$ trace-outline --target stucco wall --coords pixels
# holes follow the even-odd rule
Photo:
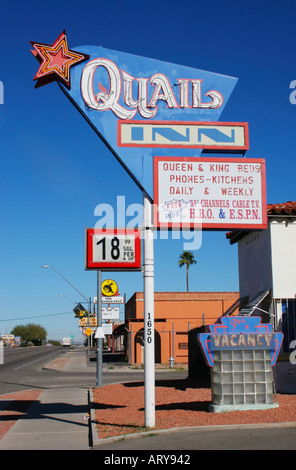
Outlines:
[[[188,343],[188,328],[192,329],[202,325],[203,321],[207,324],[212,324],[230,307],[235,303],[239,296],[238,292],[155,292],[154,313],[155,318],[156,344],[156,362],[160,362],[164,364],[168,364],[168,359],[173,355],[175,359],[176,363],[188,363],[188,350],[186,346]],[[126,320],[130,320],[129,324],[130,343],[133,349],[128,352],[132,356],[128,359],[133,363],[139,363],[143,362],[143,343],[140,337],[143,333],[144,323],[144,296],[143,292],[136,292],[129,300],[126,305]]]
[[[294,298],[296,293],[296,221],[291,221],[291,219],[278,217],[275,219],[269,220],[268,229],[260,231],[253,231],[241,239],[238,244],[239,272],[239,283],[241,296],[249,295],[251,301],[262,290],[273,289],[273,298]]]
[[[267,229],[259,231],[254,231],[245,236],[238,244],[239,272],[239,277],[240,295],[243,296],[249,295],[251,301],[260,292],[272,288],[272,275],[271,254],[270,231],[268,227]]]
[[[273,298],[294,298],[296,294],[296,221],[290,222],[289,219],[283,218],[271,221],[270,225],[271,239],[271,246],[273,270]]]

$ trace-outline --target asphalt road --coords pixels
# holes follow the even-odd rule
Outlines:
[[[85,355],[84,349],[79,347],[71,349],[64,349],[61,347],[47,347],[42,347],[25,348],[9,349],[4,348],[4,364],[0,364],[0,395],[30,389],[47,389],[71,387],[84,387],[86,388],[94,386],[96,382],[96,370],[95,363],[86,364],[84,370],[79,372],[54,370],[43,368],[47,365],[59,357],[64,357],[65,354],[78,355]],[[113,370],[108,371],[108,364],[103,370],[103,385],[114,383],[121,383],[131,381],[144,381],[144,371],[140,369],[139,371]],[[168,379],[176,377],[180,379],[187,376],[187,372],[175,372],[166,371],[164,376]],[[163,372],[156,372],[156,379],[163,377]]]
[[[74,374],[64,374],[60,371],[50,370],[44,370],[43,367],[58,357],[62,357],[68,351],[58,347],[43,347],[21,348],[12,349],[4,348],[4,364],[0,364],[0,394],[15,392],[23,390],[36,388],[41,389],[70,386],[75,386],[78,379]],[[87,386],[92,384],[93,371],[86,371],[86,374],[79,377],[79,384]]]

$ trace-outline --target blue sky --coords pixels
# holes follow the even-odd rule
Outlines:
[[[70,49],[88,44],[236,77],[238,82],[221,117],[222,121],[249,122],[250,148],[246,156],[250,158],[265,158],[267,170],[267,203],[274,203],[295,200],[295,140],[296,106],[289,101],[291,81],[296,79],[295,52],[295,26],[296,2],[288,0],[265,0],[242,2],[227,0],[210,2],[165,0],[145,2],[131,1],[52,1],[48,3],[33,1],[22,2],[2,0],[1,4],[0,27],[0,80],[4,86],[4,103],[0,105],[1,190],[1,278],[0,333],[10,332],[15,325],[33,322],[43,325],[51,339],[73,334],[79,340],[81,336],[69,299],[76,303],[83,300],[53,269],[41,269],[41,265],[51,264],[88,298],[96,295],[96,273],[84,271],[85,228],[94,226],[98,218],[93,214],[97,205],[105,202],[116,208],[116,196],[126,196],[126,205],[142,202],[142,193],[61,91],[56,82],[34,90],[33,78],[39,65],[31,53],[31,40],[50,44],[66,29]],[[229,245],[224,232],[203,232],[201,249],[194,252],[197,264],[190,269],[190,290],[195,291],[238,291],[237,247]],[[155,291],[186,291],[185,268],[178,268],[178,258],[183,250],[183,240],[155,240]],[[142,273],[103,273],[103,279],[113,278],[118,284],[120,293],[130,297],[134,292],[143,290]]]

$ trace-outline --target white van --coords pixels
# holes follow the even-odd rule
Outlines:
[[[71,339],[69,338],[63,338],[62,342],[62,346],[65,347],[70,347],[71,345]]]

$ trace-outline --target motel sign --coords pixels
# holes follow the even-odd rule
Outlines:
[[[210,367],[214,367],[214,352],[225,350],[252,350],[265,349],[270,351],[271,366],[275,365],[283,340],[283,334],[280,332],[274,332],[271,324],[261,323],[261,317],[247,316],[238,316],[234,317],[221,317],[217,323],[209,326],[209,333],[200,333],[197,338],[199,342],[206,361]]]
[[[145,426],[155,427],[154,326],[154,268],[152,204],[154,193],[154,174],[160,182],[159,173],[155,173],[154,157],[184,158],[191,159],[194,148],[194,157],[199,158],[202,150],[244,153],[248,148],[247,126],[233,123],[218,123],[222,112],[237,82],[236,78],[107,49],[99,46],[78,46],[73,50],[69,48],[65,31],[51,45],[32,42],[32,53],[41,63],[34,78],[39,86],[48,80],[57,79],[59,86],[142,191],[144,208],[143,215],[144,250],[143,263],[144,292],[145,390]],[[100,238],[89,243],[89,253],[88,262],[101,267],[108,259],[106,253],[110,252],[111,262],[119,260],[119,237],[114,243],[114,239]],[[174,204],[180,204],[180,199],[190,188],[179,185],[180,196],[176,191]],[[202,196],[197,185],[194,199],[199,200]],[[220,200],[209,192],[207,200]],[[98,268],[98,286],[101,286],[101,272]],[[102,363],[98,348],[97,365]],[[203,192],[210,191],[210,185],[205,187]],[[98,319],[101,307],[98,303]],[[98,331],[101,326],[98,322]]]

